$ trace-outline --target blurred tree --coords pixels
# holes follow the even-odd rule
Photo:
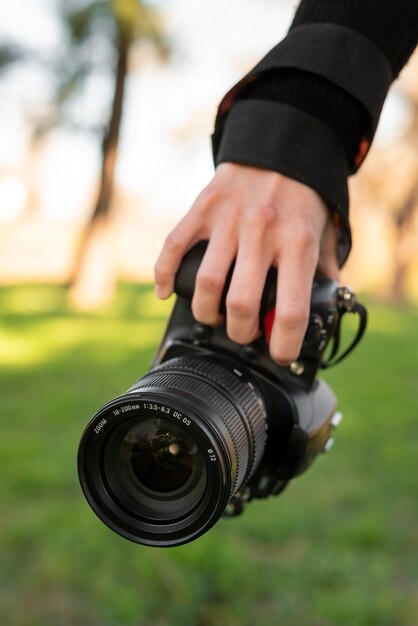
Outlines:
[[[418,286],[418,133],[418,52],[412,58],[401,75],[398,88],[408,104],[409,115],[404,130],[386,145],[374,147],[368,160],[355,182],[354,206],[355,214],[353,221],[361,221],[363,215],[374,211],[381,224],[385,224],[387,228],[380,231],[381,236],[386,233],[379,245],[387,248],[387,256],[390,261],[386,266],[385,283],[386,295],[393,301],[406,301],[417,296]],[[359,271],[364,272],[364,267],[375,262],[369,250],[361,250],[359,256]],[[367,247],[371,238],[369,236],[364,239]],[[366,205],[369,210],[364,212]]]
[[[81,302],[94,292],[99,295],[102,290],[99,283],[105,279],[104,271],[86,270],[86,264],[94,263],[95,254],[91,255],[91,249],[103,248],[96,240],[105,232],[113,198],[115,171],[125,92],[125,86],[132,51],[142,44],[143,50],[152,51],[159,60],[166,60],[169,48],[165,36],[160,12],[152,0],[58,0],[57,6],[58,16],[66,39],[61,52],[52,59],[38,58],[34,51],[20,48],[13,44],[3,44],[0,48],[0,72],[15,67],[18,62],[30,58],[32,63],[39,62],[53,77],[53,92],[47,103],[38,105],[29,112],[32,124],[34,145],[53,128],[63,124],[98,131],[101,135],[101,170],[96,201],[83,231],[75,257],[73,273],[68,283],[76,300]],[[113,91],[107,117],[102,124],[90,124],[78,113],[75,104],[80,93],[94,77],[110,76],[113,81]],[[87,271],[89,285],[83,285]],[[92,285],[91,279],[98,283]]]
[[[63,6],[63,15],[71,35],[72,51],[79,60],[72,69],[61,88],[61,95],[72,91],[74,85],[81,81],[94,69],[88,54],[92,43],[99,33],[104,33],[107,40],[112,46],[115,66],[114,88],[109,120],[103,135],[101,176],[96,203],[82,237],[76,259],[72,281],[72,285],[75,290],[82,280],[82,275],[88,251],[88,246],[96,226],[102,227],[110,211],[114,182],[116,159],[119,140],[125,90],[125,83],[128,70],[129,56],[134,44],[139,41],[150,43],[163,58],[167,53],[167,47],[158,13],[154,8],[143,1],[133,0],[97,0],[80,5],[78,2],[74,8],[66,2]]]
[[[410,151],[412,136],[391,143],[390,149],[375,149],[364,168],[352,185],[353,204],[352,209],[352,222],[355,229],[354,236],[355,244],[354,251],[350,259],[350,278],[367,290],[371,289],[395,302],[401,302],[416,298],[416,279],[412,278],[418,261],[417,249],[418,235],[417,223],[418,203],[418,158]]]
[[[399,201],[394,212],[394,216],[396,232],[395,247],[395,268],[391,292],[395,300],[406,300],[408,295],[408,274],[412,274],[411,267],[416,269],[418,260],[417,249],[417,240],[418,234],[417,230],[418,196],[418,71],[418,53],[415,52],[402,76],[402,89],[409,102],[410,108],[410,121],[402,139],[405,149],[411,156],[412,165],[410,173],[409,183],[406,187],[404,195],[400,195]]]
[[[100,266],[106,255],[100,254],[100,250],[106,243],[106,232],[103,243],[97,256],[94,252],[97,248],[97,239],[102,237],[110,211],[114,185],[115,170],[125,91],[125,84],[129,66],[129,57],[134,45],[139,42],[150,44],[161,58],[165,58],[168,50],[159,14],[156,9],[143,0],[98,0],[91,2],[63,2],[62,7],[62,15],[70,34],[71,48],[69,52],[74,62],[70,62],[67,75],[61,85],[59,92],[61,98],[64,102],[67,96],[94,71],[94,57],[90,56],[99,37],[111,46],[110,53],[114,60],[114,86],[109,118],[103,133],[101,174],[96,202],[81,238],[74,265],[74,272],[70,282],[75,300],[88,305],[87,300],[97,294],[106,295],[100,287],[101,280],[108,286],[112,286],[112,278],[110,267],[105,277],[106,268]],[[96,255],[98,259],[98,267],[94,269]],[[90,262],[90,268],[85,268]]]

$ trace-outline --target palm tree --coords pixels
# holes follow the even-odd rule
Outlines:
[[[52,102],[40,111],[32,112],[33,134],[37,141],[57,125],[86,126],[78,120],[74,120],[71,105],[89,79],[98,74],[108,74],[113,80],[113,92],[107,120],[104,124],[93,129],[101,135],[101,170],[96,201],[86,223],[75,256],[73,273],[69,281],[69,287],[76,291],[83,278],[87,253],[92,239],[99,228],[106,224],[111,210],[117,156],[125,92],[125,84],[129,69],[129,60],[135,44],[145,43],[151,46],[161,59],[166,59],[168,52],[168,45],[163,33],[161,15],[154,2],[143,0],[58,0],[57,11],[67,37],[63,52],[47,62],[43,59],[37,59],[52,75],[55,86]],[[37,60],[32,51],[20,49],[13,44],[0,46],[0,71],[12,68],[16,62],[30,58],[33,63]]]
[[[70,280],[70,285],[75,295],[82,283],[85,264],[90,243],[95,232],[106,224],[111,208],[116,163],[124,101],[126,77],[128,73],[130,53],[137,42],[146,42],[151,44],[161,58],[166,57],[168,49],[167,43],[164,37],[159,13],[144,1],[132,0],[98,0],[73,7],[66,2],[61,5],[64,22],[69,30],[73,52],[79,61],[72,67],[60,89],[61,94],[72,93],[72,87],[94,71],[93,64],[89,64],[88,52],[92,47],[92,41],[104,32],[114,61],[114,80],[113,95],[108,122],[103,132],[102,145],[101,173],[96,202],[84,229],[76,255],[73,274]],[[82,288],[78,300],[85,298],[86,290]]]

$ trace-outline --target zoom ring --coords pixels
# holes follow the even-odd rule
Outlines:
[[[252,453],[246,480],[250,478],[261,460],[264,451],[267,438],[266,424],[267,417],[263,401],[257,394],[252,384],[244,379],[242,373],[236,369],[232,371],[207,360],[192,358],[183,359],[181,368],[192,371],[209,380],[222,389],[222,392],[233,398],[234,405],[247,425],[251,432]]]
[[[228,434],[233,447],[235,459],[231,459],[231,466],[236,468],[231,484],[231,496],[251,477],[263,453],[266,439],[266,416],[263,404],[254,391],[236,376],[224,368],[196,358],[180,357],[169,361],[153,370],[130,388],[130,392],[144,388],[166,388],[184,391],[202,401],[217,415]]]

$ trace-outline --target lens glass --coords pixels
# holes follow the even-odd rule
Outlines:
[[[147,416],[130,420],[115,429],[109,439],[104,452],[104,470],[108,484],[118,500],[135,513],[155,519],[177,518],[188,513],[198,505],[204,495],[207,481],[205,460],[201,451],[185,428],[163,418]]]

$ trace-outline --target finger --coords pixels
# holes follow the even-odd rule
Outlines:
[[[318,259],[318,251],[311,245],[294,247],[280,258],[279,265],[276,304],[276,310],[269,347],[271,358],[282,365],[287,365],[299,356],[303,339],[307,328],[310,310],[310,303],[313,279]]]
[[[226,300],[227,316],[227,333],[230,339],[238,343],[247,343],[255,339],[259,333],[260,328],[259,315],[261,297],[264,287],[267,273],[272,259],[263,248],[261,240],[257,241],[247,237],[240,241],[236,262]]]
[[[174,286],[175,275],[186,252],[201,238],[199,235],[200,225],[196,215],[189,212],[186,216],[171,232],[167,237],[154,268],[155,288],[157,297],[164,299],[168,298],[173,292]]]
[[[224,288],[227,275],[236,254],[236,242],[233,241],[233,237],[224,231],[223,233],[213,233],[196,276],[196,280],[192,304],[192,311],[195,319],[203,323],[211,325],[216,325],[220,323],[222,319],[220,308],[221,299]]]

